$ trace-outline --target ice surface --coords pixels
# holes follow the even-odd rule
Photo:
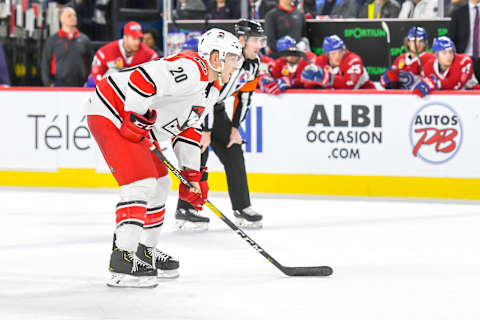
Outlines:
[[[287,278],[206,209],[211,220],[210,232],[182,234],[173,231],[175,198],[173,192],[167,203],[167,217],[159,247],[181,260],[181,277],[175,280],[163,280],[156,289],[128,289],[108,288],[105,284],[114,223],[114,208],[117,201],[117,193],[110,191],[87,191],[12,189],[0,189],[0,200],[4,207],[0,211],[0,319],[298,319],[368,319],[437,320],[480,319],[479,295],[480,279],[480,205],[473,203],[427,203],[352,199],[294,198],[253,196],[254,208],[264,215],[264,230],[246,232],[282,264],[290,266],[331,265],[335,271],[330,278]],[[230,206],[225,194],[211,195],[211,201],[231,218]]]

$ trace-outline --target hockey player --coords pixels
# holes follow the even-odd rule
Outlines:
[[[241,68],[232,74],[231,80],[223,85],[219,99],[214,107],[214,113],[207,116],[206,127],[202,139],[202,167],[206,164],[208,157],[208,147],[210,145],[224,166],[226,174],[229,194],[236,223],[240,226],[248,228],[262,228],[262,216],[251,208],[245,164],[242,147],[242,139],[238,131],[240,124],[245,118],[249,110],[253,93],[257,86],[257,80],[259,65],[258,53],[260,49],[266,45],[264,30],[260,23],[244,19],[234,26],[243,48],[243,55],[245,60]],[[178,230],[202,231],[208,229],[209,219],[198,214],[197,208],[180,199],[178,205],[176,215],[176,226]],[[229,118],[225,110],[225,100],[234,94],[235,98],[232,120]],[[205,180],[209,177],[204,174],[201,181]]]
[[[199,42],[198,38],[190,38],[189,40],[185,41],[185,42],[182,47],[182,51],[185,52],[197,52],[198,50],[198,42]]]
[[[159,141],[171,140],[174,151],[184,174],[195,186],[191,190],[181,183],[179,190],[180,197],[200,210],[207,198],[208,186],[206,181],[200,182],[200,155],[201,125],[206,114],[211,111],[219,96],[219,87],[216,80],[227,82],[231,74],[243,64],[241,46],[237,38],[231,33],[218,29],[211,29],[201,37],[198,53],[181,53],[134,67],[111,75],[98,83],[95,94],[87,102],[88,125],[112,173],[120,186],[120,199],[116,208],[116,225],[109,269],[112,274],[108,286],[131,287],[151,287],[157,285],[157,276],[174,277],[178,276],[179,261],[156,248],[159,238],[159,232],[164,220],[165,204],[171,183],[166,166],[150,152],[150,148]]]
[[[322,87],[323,88],[346,89],[365,89],[376,88],[369,79],[369,75],[363,65],[362,59],[356,54],[346,49],[344,42],[339,36],[334,34],[326,37],[323,43],[323,48],[326,53],[316,58],[315,64],[308,65],[304,70],[301,77],[304,83]]]
[[[380,82],[383,87],[387,89],[410,89],[414,80],[413,75],[422,76],[423,71],[422,68],[429,60],[435,58],[435,54],[425,51],[428,47],[428,36],[424,27],[412,27],[409,31],[405,40],[405,47],[407,51],[396,58],[392,67],[384,72],[380,79]]]
[[[304,52],[297,49],[296,41],[288,35],[277,40],[277,49],[282,57],[276,59],[271,72],[272,76],[260,76],[260,87],[262,91],[268,94],[277,94],[291,88],[301,88],[308,87],[301,80],[301,73],[308,64],[307,60],[313,62],[314,62],[317,56],[313,53],[309,51]],[[306,55],[307,59],[302,56]]]
[[[425,77],[420,80],[415,86],[413,90],[414,94],[423,97],[432,91],[437,89],[450,90],[475,89],[479,88],[478,82],[473,72],[472,58],[464,54],[457,54],[455,50],[455,46],[451,39],[444,36],[436,38],[432,46],[432,50],[437,59],[432,59],[427,62],[424,67]]]
[[[123,38],[109,43],[100,48],[95,55],[92,64],[92,77],[96,84],[111,73],[117,72],[122,69],[132,67],[159,58],[157,53],[145,45],[141,40],[143,36],[141,25],[135,21],[131,21],[124,26],[123,33]]]

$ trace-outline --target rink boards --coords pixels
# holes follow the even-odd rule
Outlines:
[[[315,91],[304,90],[287,93],[276,97],[256,93],[249,115],[242,125],[241,132],[247,143],[244,147],[250,190],[254,192],[308,194],[447,198],[480,199],[480,168],[477,164],[480,154],[479,94],[472,92],[465,93],[441,92],[422,99],[405,92],[391,92],[368,90],[354,93],[346,91]],[[110,174],[88,130],[82,106],[92,91],[85,89],[78,89],[16,88],[0,90],[2,113],[0,120],[1,147],[0,168],[0,185],[21,186],[114,187],[116,183]],[[209,161],[211,190],[226,191],[226,184],[221,164],[213,153]],[[173,153],[167,149],[166,155],[173,160]]]

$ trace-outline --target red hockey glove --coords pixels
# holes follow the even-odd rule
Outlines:
[[[400,70],[398,69],[387,69],[383,74],[380,79],[381,84],[384,88],[389,89],[399,89],[399,78]]]
[[[137,143],[148,137],[148,133],[152,128],[156,120],[157,115],[155,110],[150,110],[143,116],[133,112],[125,112],[124,120],[120,128],[120,134],[125,138],[133,142]]]
[[[324,88],[330,87],[333,83],[333,75],[328,71],[324,69],[319,66],[313,64],[309,64],[311,65],[306,66],[301,75],[301,79],[305,84],[310,85],[319,85]]]
[[[272,77],[268,76],[265,76],[260,79],[260,88],[262,92],[269,94],[277,95],[281,92],[276,82]]]
[[[278,86],[281,91],[282,92],[288,89],[292,88],[292,87],[294,84],[294,79],[288,78],[290,77],[283,76],[283,77],[276,79],[277,86]]]
[[[438,83],[437,85],[438,80],[435,76],[431,75],[432,76],[424,78],[414,87],[413,92],[415,94],[422,98],[427,95],[432,91],[438,88]]]
[[[189,203],[197,210],[202,210],[204,204],[207,199],[208,191],[208,185],[207,181],[201,181],[202,173],[201,171],[191,170],[182,171],[182,174],[186,177],[188,181],[193,182],[199,182],[201,193],[196,193],[190,190],[185,184],[181,183],[179,187],[179,198]],[[205,193],[205,198],[203,197]]]

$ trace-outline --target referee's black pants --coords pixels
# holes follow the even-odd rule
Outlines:
[[[233,126],[223,106],[223,108],[214,111],[214,122],[211,135],[211,147],[220,160],[224,167],[227,179],[228,191],[232,205],[232,210],[240,210],[251,206],[244,158],[241,144],[234,144],[229,148],[226,147],[230,140],[230,134]],[[187,202],[179,199],[177,208],[184,208],[182,209],[194,208]],[[201,157],[201,165],[205,166],[208,160],[209,152],[208,147]],[[207,179],[206,175],[202,175],[202,180]]]

